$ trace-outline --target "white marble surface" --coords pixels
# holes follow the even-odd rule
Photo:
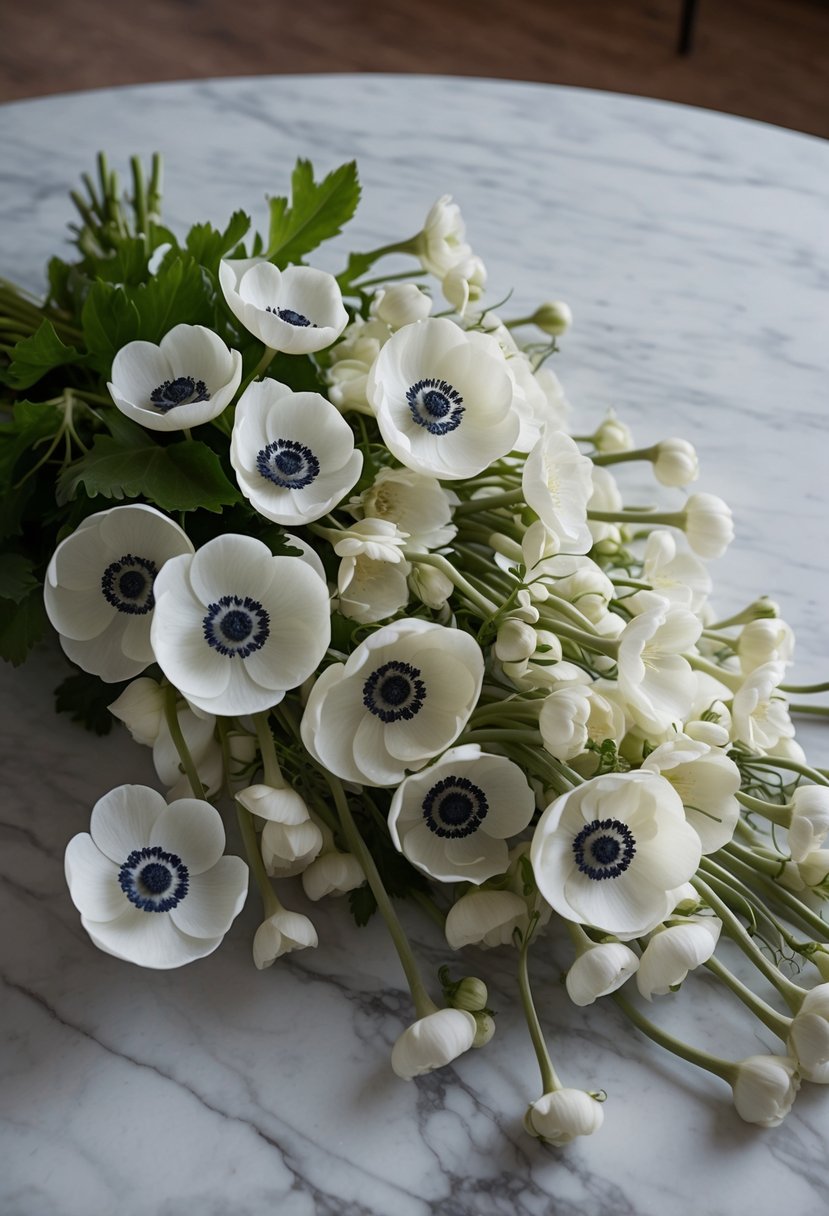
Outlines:
[[[86,939],[63,885],[62,851],[103,791],[124,780],[153,780],[146,756],[122,737],[99,741],[51,713],[50,691],[61,675],[57,657],[45,652],[23,671],[3,673],[3,799],[0,860],[3,960],[0,1211],[9,1216],[171,1216],[176,1212],[244,1216],[671,1216],[701,1209],[711,1216],[825,1213],[827,1095],[808,1087],[783,1127],[763,1133],[738,1122],[722,1084],[659,1053],[624,1025],[612,1006],[573,1011],[559,985],[556,941],[536,950],[541,1013],[568,1084],[607,1089],[606,1126],[590,1140],[557,1152],[528,1141],[519,1128],[523,1108],[539,1094],[535,1065],[513,1000],[509,955],[471,955],[468,967],[490,982],[500,1029],[489,1048],[415,1084],[396,1081],[388,1064],[390,1045],[411,1014],[398,966],[378,924],[358,932],[339,908],[314,910],[322,946],[262,974],[252,969],[247,946],[259,915],[253,899],[218,954],[178,973],[146,973],[98,954]],[[66,195],[101,147],[125,170],[129,153],[165,153],[167,222],[183,227],[197,218],[222,219],[240,205],[263,218],[263,194],[284,189],[294,157],[307,154],[321,171],[356,155],[365,189],[362,207],[343,244],[360,249],[415,232],[436,195],[453,192],[464,209],[471,241],[488,263],[493,300],[515,287],[515,311],[548,296],[569,299],[578,322],[556,365],[577,408],[593,422],[612,404],[645,442],[678,432],[694,440],[704,464],[699,488],[723,494],[735,509],[739,536],[728,558],[714,566],[724,610],[764,591],[779,600],[800,637],[796,677],[815,678],[829,667],[826,559],[829,234],[829,147],[815,139],[679,106],[568,89],[464,80],[329,77],[243,80],[136,88],[21,103],[0,109],[0,253],[3,273],[39,291],[43,266],[70,218]],[[700,986],[671,998],[687,1035],[735,1058],[774,1048]],[[436,966],[449,957],[435,931],[419,928],[426,958]]]

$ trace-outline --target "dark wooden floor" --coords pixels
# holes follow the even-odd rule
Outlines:
[[[0,100],[119,84],[211,76],[321,72],[404,72],[490,76],[578,85],[675,100],[764,120],[829,137],[829,0],[698,0],[694,49],[688,57],[676,55],[681,0],[412,0],[144,0],[140,4],[105,0],[42,0],[33,3],[0,0],[4,9],[0,62]]]

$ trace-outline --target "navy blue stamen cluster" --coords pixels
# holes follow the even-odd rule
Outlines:
[[[426,688],[419,669],[405,662],[391,660],[378,668],[366,679],[363,690],[363,705],[385,723],[412,719],[421,709],[426,697]]]
[[[262,647],[268,639],[270,628],[269,614],[259,602],[249,597],[226,595],[208,606],[208,611],[203,620],[203,634],[209,645],[225,656],[245,658]]]
[[[483,790],[465,777],[451,775],[432,786],[423,800],[422,805],[424,819],[431,831],[440,837],[457,838],[468,836],[478,829],[489,811],[488,801]]]
[[[131,903],[140,909],[149,912],[166,912],[177,906],[189,891],[189,870],[178,855],[164,851],[158,846],[151,846],[132,851],[120,868],[118,879],[120,887]]]
[[[108,603],[122,613],[137,615],[144,615],[152,610],[155,603],[152,589],[154,580],[158,572],[157,566],[149,559],[127,553],[108,565],[101,578],[101,591]]]
[[[419,381],[409,388],[406,395],[410,411],[415,422],[426,429],[432,434],[442,436],[454,430],[460,425],[464,411],[462,395],[449,383],[443,379],[427,378]]]
[[[320,473],[320,462],[309,448],[296,441],[279,438],[259,451],[256,460],[257,468],[261,476],[282,488],[293,489],[300,489],[312,483]]]
[[[578,869],[588,877],[595,880],[618,877],[627,869],[636,852],[636,841],[628,825],[620,821],[608,818],[603,820],[594,820],[581,829],[573,842],[573,849]]]
[[[277,316],[283,321],[296,327],[308,327],[317,328],[317,325],[302,314],[288,308],[272,307],[268,305],[265,310]]]
[[[198,380],[191,376],[181,376],[173,380],[166,380],[151,392],[150,401],[157,411],[164,414],[181,405],[197,403],[209,400],[211,395],[207,389],[204,381]]]

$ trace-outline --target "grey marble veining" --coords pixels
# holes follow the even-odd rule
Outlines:
[[[785,1125],[766,1133],[739,1123],[724,1086],[644,1044],[611,1007],[570,1008],[557,978],[567,952],[554,937],[535,951],[541,1011],[567,1083],[608,1091],[604,1129],[592,1139],[557,1152],[528,1140],[519,1127],[525,1104],[539,1095],[536,1067],[514,1002],[510,955],[471,952],[463,967],[487,978],[499,1016],[497,1038],[447,1071],[406,1085],[390,1073],[389,1048],[411,1014],[398,966],[379,924],[358,932],[337,905],[312,909],[322,946],[259,974],[249,960],[249,942],[259,916],[253,898],[217,954],[177,973],[147,973],[104,957],[88,943],[63,885],[62,851],[102,792],[123,781],[154,781],[147,755],[119,735],[101,742],[51,714],[51,690],[62,676],[59,658],[46,652],[22,671],[2,673],[5,796],[0,819],[0,898],[4,923],[1,1211],[9,1216],[139,1213],[259,1216],[677,1216],[696,1208],[715,1215],[825,1212],[827,1106],[818,1087],[805,1088]],[[568,299],[577,319],[556,366],[577,409],[591,424],[613,405],[643,443],[677,433],[693,439],[703,462],[699,488],[724,495],[735,510],[738,534],[729,556],[713,566],[720,606],[729,611],[762,591],[775,597],[798,634],[797,679],[814,679],[829,666],[826,563],[829,232],[829,148],[819,140],[689,108],[584,91],[483,81],[370,76],[234,80],[105,91],[10,105],[0,109],[0,253],[3,274],[40,291],[43,264],[66,232],[67,192],[101,147],[124,172],[130,153],[165,153],[165,214],[173,228],[245,207],[264,223],[264,195],[284,189],[296,155],[310,156],[320,171],[357,156],[364,188],[363,205],[338,248],[366,248],[416,232],[436,195],[452,192],[462,206],[473,246],[487,261],[493,301],[515,288],[509,308],[519,312],[548,297]],[[774,1049],[701,981],[672,999],[680,1032],[734,1057]],[[453,960],[432,929],[415,925],[429,967]],[[813,739],[826,763],[825,736]]]

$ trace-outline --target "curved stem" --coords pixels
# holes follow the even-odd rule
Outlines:
[[[454,512],[455,517],[462,516],[505,506],[511,506],[524,502],[523,489],[516,489],[465,501],[456,506]]]
[[[721,980],[758,1018],[764,1025],[782,1040],[786,1040],[792,1020],[780,1014],[753,992],[713,955],[704,965]]]
[[[203,800],[206,793],[189,749],[183,735],[177,713],[177,705],[178,691],[174,686],[168,685],[165,690],[165,699],[164,706],[166,722],[174,745],[180,758],[182,767],[188,779],[195,798]]]
[[[737,1072],[732,1063],[686,1044],[655,1025],[624,997],[618,991],[611,994],[612,999],[634,1025],[653,1041],[679,1057],[718,1076],[731,1084]]]
[[[520,943],[518,977],[521,1000],[530,1036],[540,1071],[542,1083],[542,1092],[546,1094],[564,1088],[555,1071],[546,1043],[534,1003],[529,979],[528,964],[528,952],[537,920],[537,916],[532,919]],[[517,945],[520,933],[516,930],[514,935]]]
[[[262,899],[266,918],[272,915],[280,909],[281,905],[273,889],[263,861],[257,833],[254,826],[252,814],[237,801],[236,805],[237,819],[242,840],[250,869],[254,877]]]

